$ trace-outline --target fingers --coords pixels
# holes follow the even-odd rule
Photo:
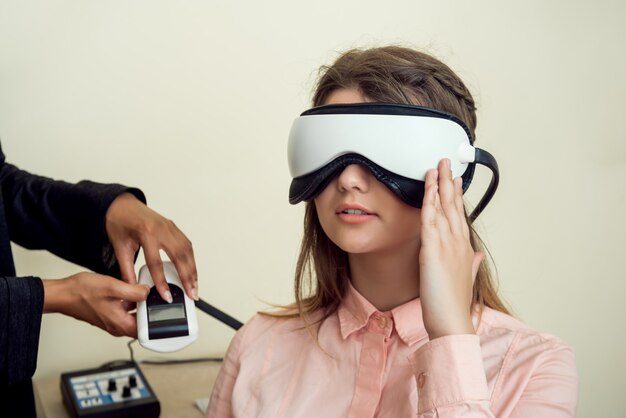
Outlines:
[[[146,300],[149,292],[149,288],[145,285],[135,284],[129,284],[121,281],[115,280],[111,285],[109,297],[117,300],[121,300],[127,302],[138,302]]]
[[[104,326],[104,330],[115,336],[127,336],[133,338],[137,338],[137,331],[136,316],[124,310],[120,310],[119,312],[113,312],[111,315],[110,322]]]
[[[460,177],[453,179],[449,159],[444,159],[440,161],[437,169],[430,170],[426,173],[424,198],[422,206],[422,222],[428,227],[432,229],[438,229],[440,233],[445,234],[441,238],[445,240],[445,235],[451,233],[458,237],[469,238],[469,230],[465,218],[463,201],[462,180]]]
[[[125,336],[137,338],[137,333],[136,316],[130,313],[130,310],[135,308],[137,302],[146,300],[149,292],[149,287],[145,285],[134,284],[130,284],[116,280],[113,280],[109,292],[108,302],[104,301],[101,303],[107,303],[110,307],[100,314],[107,315],[103,319],[106,331],[115,336]]]
[[[195,262],[192,257],[192,260],[184,262],[182,261],[178,261],[174,262],[175,266],[180,278],[186,293],[189,297],[195,300],[199,300],[198,293],[198,285],[197,272],[195,266]]]
[[[163,300],[171,303],[173,299],[166,280],[164,272],[163,265],[159,252],[159,247],[149,240],[146,242],[142,243],[146,263],[154,284]]]
[[[64,279],[51,281],[64,284],[65,291],[63,291],[61,303],[56,311],[83,321],[87,322],[104,330],[115,336],[136,336],[136,320],[128,311],[135,303],[146,299],[149,292],[147,285],[129,284],[112,277],[88,272],[81,272]]]
[[[120,336],[125,336],[130,337],[136,339],[138,336],[136,319],[133,315],[129,314],[127,314],[127,318],[129,318],[125,321],[125,325]]]
[[[440,207],[438,191],[438,171],[434,169],[427,171],[425,182],[425,190],[421,213],[423,229],[423,234],[432,237],[437,228],[437,218]],[[421,239],[425,239],[424,235]]]
[[[193,299],[197,299],[198,278],[191,242],[176,226],[173,222],[148,207],[130,194],[122,194],[111,204],[106,216],[106,231],[113,245],[121,270],[122,278],[129,283],[137,282],[134,270],[134,256],[140,245],[143,249],[145,260],[153,280],[161,297],[165,300],[171,302],[171,294],[164,273],[159,251],[163,249],[175,266],[187,295]]]
[[[136,252],[138,248],[132,248],[126,244],[120,245],[114,245],[114,252],[120,268],[121,276],[122,280],[128,283],[136,283],[137,280],[134,268],[134,257]]]
[[[159,251],[162,248],[175,266],[179,277],[187,295],[194,300],[198,300],[198,282],[196,266],[191,243],[179,230],[179,236],[164,240],[158,244],[147,238],[142,244],[144,251],[144,255],[146,262],[154,283],[159,293],[164,300],[171,302],[172,297],[165,276],[163,266]]]
[[[163,248],[170,259],[175,266],[180,279],[187,295],[194,300],[198,300],[198,280],[195,259],[191,242],[176,226],[173,222],[170,221],[171,237],[169,240],[163,242]]]
[[[460,217],[460,211],[462,211],[462,198],[458,196],[459,190],[458,185],[455,186],[452,175],[451,167],[449,159],[444,159],[439,162],[438,169],[439,174],[438,178],[439,194],[442,208],[445,215],[445,219],[452,233],[457,236],[463,234],[463,224],[465,221],[464,215]],[[458,207],[460,201],[461,207]]]
[[[138,338],[138,336],[136,314],[127,313],[125,316],[126,321],[125,319],[124,335],[133,338]]]
[[[471,245],[469,231],[464,211],[462,183],[462,178],[453,179],[449,160],[442,160],[436,169],[429,170],[426,175],[424,196],[421,212],[421,220],[419,260],[419,282],[424,324],[431,339],[454,334],[472,334],[474,330],[471,319],[471,308],[473,293],[473,284],[484,255],[480,253],[475,253]]]
[[[125,311],[132,311],[136,309],[137,305],[137,304],[138,303],[129,301],[123,300],[122,301],[122,305]]]
[[[454,184],[455,192],[456,205],[461,226],[462,234],[465,239],[469,240],[470,234],[469,226],[466,218],[465,213],[463,198],[463,180],[461,177],[457,177],[453,180]]]

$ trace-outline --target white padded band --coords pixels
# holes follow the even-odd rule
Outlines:
[[[341,155],[352,153],[360,154],[384,168],[396,174],[417,180],[423,181],[428,170],[436,167],[441,158],[450,158],[453,177],[461,176],[465,171],[469,163],[474,161],[474,150],[464,129],[458,124],[450,120],[436,117],[420,116],[366,114],[324,114],[322,115],[307,115],[296,118],[290,131],[288,147],[288,160],[291,176],[295,178],[317,170]]]

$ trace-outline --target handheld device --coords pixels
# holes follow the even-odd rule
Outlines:
[[[166,260],[163,264],[164,274],[172,295],[173,301],[169,303],[161,298],[155,286],[147,266],[145,265],[139,270],[139,284],[148,284],[151,288],[147,300],[137,304],[138,341],[144,347],[154,351],[163,352],[170,352],[179,350],[187,346],[198,338],[198,327],[194,302],[185,293],[181,282],[174,265]]]
[[[107,365],[97,368],[65,373],[61,375],[61,389],[63,400],[67,410],[72,417],[88,418],[107,417],[111,418],[136,417],[157,418],[160,413],[160,403],[136,363],[128,361]]]

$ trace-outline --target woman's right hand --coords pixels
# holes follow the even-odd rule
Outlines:
[[[421,245],[419,257],[420,269],[420,298],[422,306],[424,325],[431,340],[443,336],[455,334],[470,334],[475,333],[471,319],[471,310],[473,294],[473,284],[480,264],[484,258],[484,253],[474,251],[470,243],[470,234],[464,211],[462,195],[462,182],[460,177],[453,179],[449,160],[442,160],[436,170],[431,170],[426,174],[424,199],[421,214],[421,231],[420,235]]]
[[[44,313],[58,312],[89,323],[102,329],[114,336],[122,336],[137,337],[136,317],[128,311],[134,310],[136,302],[145,301],[149,292],[148,286],[127,283],[112,277],[89,272],[82,272],[63,279],[51,279],[43,280],[44,288]]]

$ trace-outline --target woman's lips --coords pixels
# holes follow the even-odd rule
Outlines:
[[[342,221],[349,223],[361,223],[366,222],[376,217],[377,215],[367,208],[363,206],[358,204],[351,203],[349,204],[342,204],[337,208],[336,213]]]

